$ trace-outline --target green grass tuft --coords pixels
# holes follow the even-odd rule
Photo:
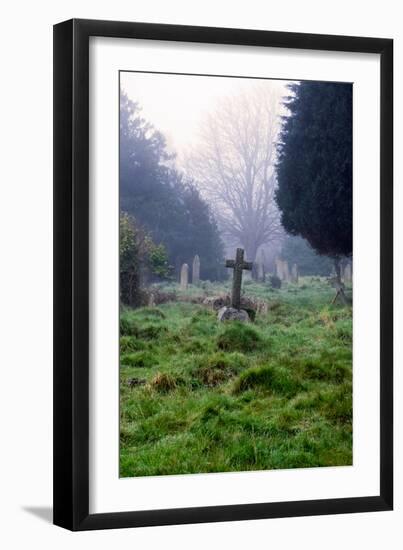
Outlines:
[[[158,365],[158,361],[155,356],[151,352],[145,351],[138,352],[121,355],[121,366],[142,367],[150,367]]]
[[[177,386],[177,381],[174,377],[167,373],[157,373],[150,381],[150,387],[155,390],[159,392],[165,393],[175,389]]]
[[[146,349],[146,345],[143,341],[131,336],[122,336],[120,339],[120,353],[125,354]]]
[[[259,333],[253,328],[245,324],[238,322],[232,322],[230,323],[226,323],[222,332],[218,336],[217,341],[217,345],[219,349],[227,351],[233,351],[235,350],[245,352],[250,352],[255,350],[262,346],[263,340]]]
[[[220,352],[206,357],[202,357],[199,361],[199,366],[196,372],[197,378],[206,386],[215,386],[224,382],[232,378],[238,372],[247,365],[247,361],[244,355],[237,353],[227,354]]]
[[[303,389],[303,385],[298,381],[293,379],[291,374],[286,369],[279,367],[265,366],[249,368],[239,376],[234,387],[234,392],[240,392],[251,389],[258,389],[267,390],[288,396],[292,396]]]

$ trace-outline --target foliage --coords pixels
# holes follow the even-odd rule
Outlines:
[[[290,116],[284,117],[278,150],[277,174],[278,184],[276,199],[281,212],[281,218],[284,228],[293,235],[301,235],[320,254],[336,257],[352,254],[352,85],[341,83],[311,82],[290,85],[290,94],[286,104]]]
[[[258,335],[259,344],[244,351],[219,349],[220,337],[233,325],[217,323],[215,313],[196,303],[173,302],[160,305],[155,316],[152,308],[125,309],[121,316],[132,335],[122,336],[120,379],[121,417],[120,436],[120,475],[124,477],[209,472],[241,471],[345,465],[352,465],[352,309],[331,304],[334,292],[324,279],[303,277],[299,289],[286,285],[279,291],[267,285],[253,283],[246,288],[249,295],[270,301],[268,317],[257,316],[254,325],[246,327]],[[123,356],[147,351],[148,366],[123,365]],[[160,327],[151,339],[139,333],[147,326]],[[226,290],[229,286],[228,282],[209,288],[214,296]],[[197,289],[202,297],[204,289]]]
[[[206,202],[201,197],[191,180],[186,180],[173,164],[174,155],[168,153],[164,136],[142,117],[140,106],[122,93],[120,107],[120,208],[134,217],[149,233],[154,242],[162,244],[168,255],[169,261],[178,276],[181,265],[185,262],[191,265],[194,255],[198,254],[201,259],[201,277],[213,279],[225,278],[226,274],[223,264],[223,247],[215,221]],[[160,253],[163,249],[156,249],[151,260],[155,260],[154,270],[157,274],[161,263]]]
[[[134,306],[141,304],[142,298],[141,289],[145,282],[154,278],[168,278],[170,271],[166,250],[162,244],[158,245],[155,244],[148,233],[139,225],[133,217],[126,213],[120,213],[120,295],[122,303]]]
[[[289,235],[286,238],[282,247],[281,255],[283,259],[287,260],[290,265],[297,262],[299,274],[303,276],[306,275],[313,275],[328,276],[331,274],[333,267],[333,260],[327,256],[322,256],[316,253],[306,240],[301,237]]]

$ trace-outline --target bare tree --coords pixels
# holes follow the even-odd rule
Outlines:
[[[187,168],[198,183],[203,193],[211,204],[221,231],[233,244],[241,244],[245,249],[248,260],[253,261],[260,246],[275,241],[281,233],[280,216],[274,198],[276,185],[275,166],[276,139],[278,134],[281,95],[278,88],[257,87],[251,92],[221,100],[215,111],[207,117],[202,129],[200,142],[187,160]]]

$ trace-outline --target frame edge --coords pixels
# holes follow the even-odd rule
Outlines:
[[[392,218],[393,190],[393,40],[237,29],[229,29],[74,19],[54,25],[54,368],[54,524],[74,531],[83,530],[258,519],[392,510],[393,505],[393,331],[392,307],[393,291],[393,222]],[[264,46],[376,53],[381,53],[381,339],[381,485],[379,496],[272,503],[263,503],[192,508],[89,514],[88,428],[88,298],[89,294],[88,267],[88,38],[93,35],[214,43]]]

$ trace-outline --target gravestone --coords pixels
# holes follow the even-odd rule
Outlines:
[[[262,248],[259,255],[260,257],[257,263],[257,280],[261,282],[265,282],[266,275],[265,268],[265,256],[264,251]]]
[[[276,258],[275,262],[276,268],[276,274],[279,279],[282,280],[284,279],[283,272],[283,263],[281,259],[277,258]]]
[[[298,271],[298,267],[296,263],[294,263],[292,267],[291,275],[291,279],[294,284],[298,284],[299,275]]]
[[[200,278],[200,259],[197,253],[194,257],[193,261],[192,270],[192,284],[196,284],[199,282]]]
[[[235,309],[240,309],[241,295],[242,276],[243,270],[252,270],[253,263],[244,261],[244,250],[238,247],[236,251],[236,256],[235,260],[226,260],[226,267],[234,270],[233,274],[233,278],[231,298],[231,307]]]
[[[180,274],[180,288],[183,290],[187,290],[188,284],[189,267],[188,264],[184,263],[182,266]]]
[[[263,282],[264,282],[265,278],[265,273],[264,264],[261,262],[260,261],[257,265],[257,275],[258,281]]]
[[[253,267],[253,263],[244,261],[244,250],[239,247],[236,251],[236,256],[235,260],[226,260],[226,267],[234,270],[233,275],[233,279],[231,297],[230,307],[226,306],[221,308],[218,313],[218,320],[220,321],[237,320],[241,322],[251,322],[248,314],[245,310],[241,309],[241,296],[242,274],[244,269],[251,271]]]
[[[285,259],[282,263],[283,265],[282,270],[283,268],[283,280],[287,282],[290,282],[290,275],[288,263]]]
[[[344,282],[346,282],[350,283],[352,280],[352,269],[351,263],[347,263],[344,269]]]

